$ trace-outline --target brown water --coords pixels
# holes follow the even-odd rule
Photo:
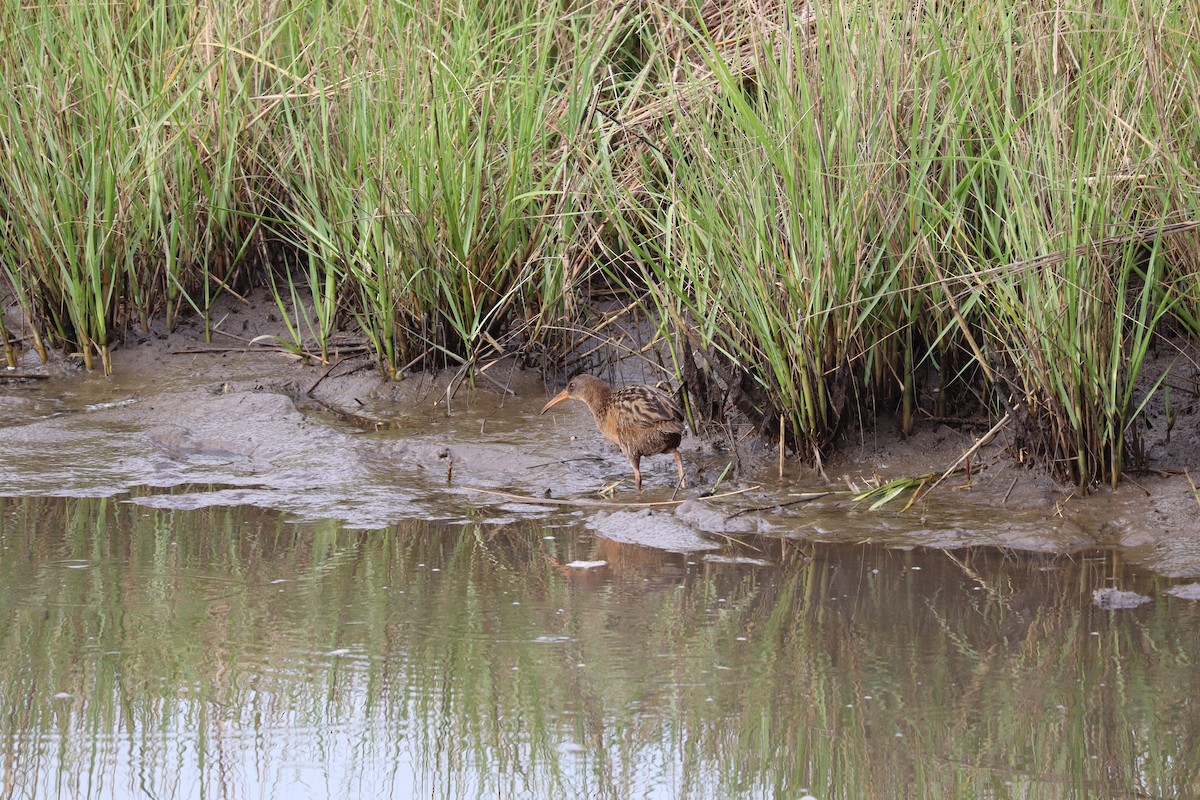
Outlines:
[[[0,498],[0,797],[743,798],[1111,798],[1200,796],[1200,715],[1195,707],[1200,658],[1198,605],[1166,593],[1176,582],[1140,571],[1107,552],[1044,556],[979,547],[945,551],[753,538],[708,556],[756,559],[732,564],[595,538],[569,514],[492,524],[468,509],[453,521],[408,522],[378,530],[345,530],[337,523],[295,523],[274,512],[243,506],[178,510],[132,504],[118,498]],[[1139,592],[1152,600],[1128,611],[1099,609],[1092,591],[1108,587]],[[566,568],[576,560],[608,562],[596,570]]]

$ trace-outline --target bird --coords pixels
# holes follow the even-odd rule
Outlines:
[[[636,489],[640,492],[642,483],[640,461],[643,456],[672,453],[679,475],[679,488],[686,487],[682,459],[678,450],[684,430],[684,415],[678,403],[666,392],[653,386],[635,385],[614,389],[601,379],[582,373],[572,378],[564,389],[542,408],[541,414],[568,398],[578,400],[588,406],[601,433],[618,446],[633,466]]]

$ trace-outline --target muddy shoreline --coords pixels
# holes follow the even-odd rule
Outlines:
[[[1151,471],[1129,476],[1118,490],[1099,489],[1086,497],[1019,463],[1005,450],[1003,433],[973,457],[970,479],[959,472],[907,511],[900,500],[874,512],[853,501],[853,493],[894,478],[942,472],[974,444],[978,433],[928,421],[906,440],[886,417],[847,438],[820,471],[789,457],[780,478],[773,448],[736,431],[721,438],[688,436],[682,447],[690,488],[676,494],[669,455],[644,460],[645,490],[636,495],[625,459],[595,429],[586,408],[570,403],[541,418],[539,408],[556,389],[534,369],[515,369],[511,358],[498,360],[482,378],[449,371],[384,382],[352,348],[332,368],[304,363],[255,337],[281,334],[272,302],[234,303],[217,319],[218,334],[207,344],[199,321],[185,322],[176,332],[133,335],[113,352],[114,376],[86,375],[70,357],[43,364],[25,350],[19,372],[46,376],[34,381],[0,381],[0,416],[6,453],[0,471],[0,494],[118,496],[146,506],[188,508],[241,503],[275,508],[304,519],[334,518],[354,528],[380,528],[412,516],[503,524],[523,520],[585,522],[601,536],[684,552],[729,545],[744,536],[950,548],[990,546],[1022,551],[1072,553],[1095,547],[1118,549],[1124,557],[1171,578],[1200,577],[1200,511],[1187,474],[1200,439],[1200,413],[1177,409],[1168,430],[1145,436]],[[623,380],[648,380],[634,367]],[[611,495],[601,490],[620,480]]]

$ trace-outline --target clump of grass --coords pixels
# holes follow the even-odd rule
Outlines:
[[[4,76],[3,101],[10,111],[0,123],[0,170],[5,186],[0,206],[8,226],[0,254],[8,282],[39,337],[80,352],[88,369],[110,370],[108,347],[114,331],[133,323],[148,327],[150,318],[165,307],[169,323],[183,300],[205,311],[192,296],[201,288],[209,293],[210,262],[224,249],[240,245],[218,204],[227,203],[237,176],[231,163],[237,151],[205,124],[204,86],[215,63],[201,58],[193,38],[197,19],[159,7],[143,15],[125,15],[95,5],[41,6],[24,16],[6,15],[1,23],[7,52],[0,64]]]
[[[929,72],[953,65],[908,56],[897,9],[836,8],[815,32],[788,12],[745,28],[740,47],[722,49],[705,30],[692,30],[692,110],[681,124],[666,126],[664,157],[647,168],[646,183],[659,188],[627,198],[641,214],[623,229],[625,243],[644,265],[660,309],[683,330],[681,350],[704,349],[733,401],[772,431],[781,415],[797,452],[818,459],[861,401],[904,403],[906,429],[913,424],[916,371],[953,331],[954,320],[938,280],[940,249],[930,248],[922,203],[930,203],[925,183],[943,155],[937,146],[952,129],[937,117],[938,99],[924,94],[924,80],[945,78]],[[898,142],[911,143],[915,150],[896,152]]]
[[[317,28],[324,58],[314,60],[304,92],[293,92],[281,101],[276,151],[271,158],[279,202],[273,213],[280,233],[303,253],[301,270],[284,278],[290,295],[300,283],[321,322],[318,338],[326,337],[338,317],[352,317],[370,343],[383,373],[394,377],[418,360],[426,366],[467,362],[488,351],[509,352],[526,325],[562,312],[566,252],[575,245],[568,207],[575,154],[570,144],[587,109],[588,79],[610,41],[588,37],[589,15],[541,2],[521,2],[492,7],[427,8],[344,51],[346,20],[328,15]]]
[[[1141,130],[1154,130],[1156,121],[1145,111],[1145,94],[1165,76],[1144,73],[1143,37],[1154,34],[1149,22],[1121,18],[1115,6],[1058,19],[1048,31],[1043,18],[1020,9],[998,17],[991,34],[996,43],[983,51],[998,60],[971,101],[971,127],[987,133],[986,146],[960,186],[971,211],[953,220],[954,239],[979,265],[963,265],[979,310],[978,319],[998,381],[998,400],[1015,408],[1020,426],[1018,443],[1061,476],[1085,488],[1098,479],[1116,485],[1125,462],[1125,442],[1144,401],[1134,395],[1149,345],[1180,297],[1164,258],[1162,230],[1168,220],[1159,204],[1165,187],[1174,192],[1189,180],[1179,161],[1161,158],[1155,142],[1129,133],[1131,119]],[[1155,163],[1150,174],[1134,178],[1127,165]],[[1195,119],[1195,100],[1179,97],[1179,111]],[[1141,87],[1129,92],[1128,76],[1137,74]]]

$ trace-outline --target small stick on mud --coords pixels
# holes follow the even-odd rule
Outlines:
[[[489,381],[503,393],[508,396],[516,397],[516,392],[509,387],[487,373],[487,369],[505,358],[509,357],[509,355],[504,355],[491,361],[480,368],[474,370],[474,374],[482,377]]]
[[[926,496],[935,489],[946,478],[957,470],[961,464],[969,459],[981,448],[990,442],[994,437],[1011,419],[1011,412],[1008,413],[959,457],[944,473],[925,490]]]
[[[402,375],[412,368],[429,354],[430,350],[427,348],[409,362],[397,370],[397,375]]]
[[[784,475],[785,453],[785,434],[786,432],[784,415],[781,412],[779,422],[779,443],[778,466],[778,475],[781,479]]]
[[[332,372],[339,364],[366,356],[366,352],[358,355],[352,356],[336,361],[332,364],[324,372],[308,389],[305,394],[310,397],[314,391]]]
[[[725,517],[726,521],[744,514],[770,510],[774,510],[814,501],[837,493],[835,492],[827,491],[808,494],[800,499],[791,501],[763,506],[751,507],[746,508],[733,513]]]
[[[306,390],[305,395],[311,397],[313,392],[320,384],[323,381],[330,375],[333,370],[340,362],[335,362],[330,365],[316,381]]]
[[[446,417],[452,416],[451,403],[462,381],[465,377],[470,367],[470,362],[464,361],[459,369],[451,379],[444,394],[444,401],[446,408]]]

